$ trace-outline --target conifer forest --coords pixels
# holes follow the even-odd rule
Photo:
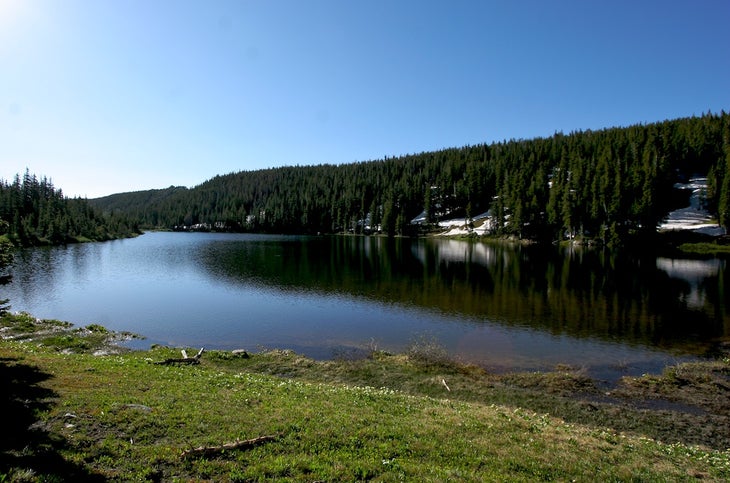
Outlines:
[[[708,187],[704,203],[724,227],[730,226],[730,115],[723,113],[618,128],[555,134],[551,137],[481,144],[341,165],[297,166],[238,172],[217,176],[193,188],[171,187],[166,189],[118,194],[90,201],[106,212],[123,213],[147,227],[165,228],[198,226],[204,229],[302,234],[379,231],[389,235],[413,235],[442,218],[472,217],[489,211],[496,235],[543,240],[557,240],[567,237],[586,237],[614,244],[631,237],[651,236],[669,211],[686,205],[686,197],[673,188],[675,184],[696,175],[708,176]],[[420,213],[423,224],[411,223]]]
[[[67,242],[80,239],[101,240],[138,233],[139,227],[151,229],[190,229],[293,234],[366,233],[378,232],[389,235],[415,235],[426,232],[437,220],[463,217],[466,221],[488,212],[493,235],[547,241],[581,237],[615,245],[629,239],[652,237],[669,211],[687,205],[687,194],[673,187],[695,175],[708,177],[703,203],[725,228],[730,226],[730,115],[724,112],[641,125],[553,134],[549,137],[460,147],[340,165],[329,164],[281,167],[219,175],[192,188],[180,187],[116,194],[92,200],[66,198],[49,180],[27,173],[10,182],[0,181],[0,214],[10,238],[24,245]]]
[[[12,183],[0,179],[0,236],[4,236],[7,243],[11,242],[16,245],[26,246],[50,244],[55,245],[83,241],[102,241],[122,237],[132,236],[140,233],[137,223],[124,215],[117,213],[105,214],[99,209],[92,206],[86,199],[65,197],[61,189],[57,189],[50,180],[44,177],[40,178],[26,171],[23,176],[17,175]]]

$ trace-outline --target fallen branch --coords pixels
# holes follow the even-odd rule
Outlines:
[[[183,357],[181,358],[169,358],[163,361],[154,362],[159,365],[180,364],[188,364],[192,365],[199,364],[201,355],[204,351],[204,348],[201,348],[199,352],[193,357],[188,357],[186,350],[182,348],[181,352]]]
[[[276,440],[279,437],[276,435],[267,435],[243,441],[237,440],[235,442],[227,443],[217,446],[200,447],[183,451],[181,455],[182,459],[204,456],[211,456],[229,450],[237,450],[248,449],[258,445]]]

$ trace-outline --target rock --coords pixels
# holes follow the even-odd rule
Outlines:
[[[146,412],[151,412],[152,408],[148,406],[140,404],[126,404],[122,406],[129,409],[135,409],[140,410]]]

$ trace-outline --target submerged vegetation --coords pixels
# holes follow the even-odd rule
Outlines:
[[[127,481],[249,481],[272,480],[306,481],[413,480],[423,481],[544,480],[685,480],[694,479],[725,480],[730,478],[730,403],[730,359],[724,358],[668,368],[664,374],[622,379],[613,387],[586,377],[579,368],[560,366],[547,373],[494,374],[450,360],[432,339],[417,340],[405,355],[393,355],[368,347],[361,356],[320,363],[280,349],[258,353],[206,351],[197,366],[153,364],[178,356],[177,350],[164,347],[110,354],[106,343],[88,338],[112,334],[97,325],[78,330],[55,321],[39,321],[22,313],[1,318],[0,373],[4,390],[1,403],[11,427],[3,432],[0,454],[0,481],[56,481],[68,479]],[[56,345],[58,337],[66,337],[68,344]]]

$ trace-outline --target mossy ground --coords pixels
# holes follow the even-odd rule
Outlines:
[[[114,336],[98,326],[77,330],[52,321],[12,319],[2,318],[4,341],[0,342],[0,373],[3,413],[9,422],[0,439],[0,481],[257,481],[268,480],[317,481],[403,480],[420,481],[608,481],[627,480],[670,481],[701,478],[718,481],[730,479],[729,389],[730,359],[672,367],[662,374],[624,380],[607,392],[577,369],[561,366],[548,373],[490,374],[477,367],[453,363],[434,343],[420,344],[400,356],[369,350],[366,357],[317,362],[285,350],[243,355],[220,351],[204,352],[199,365],[159,365],[153,363],[180,356],[178,349],[156,347],[148,351],[100,352],[97,336]],[[275,439],[247,449],[224,451],[205,457],[182,458],[184,450],[259,437],[272,435]]]
[[[686,243],[679,246],[679,250],[685,253],[701,255],[724,256],[730,255],[730,245],[726,244],[710,243]]]

